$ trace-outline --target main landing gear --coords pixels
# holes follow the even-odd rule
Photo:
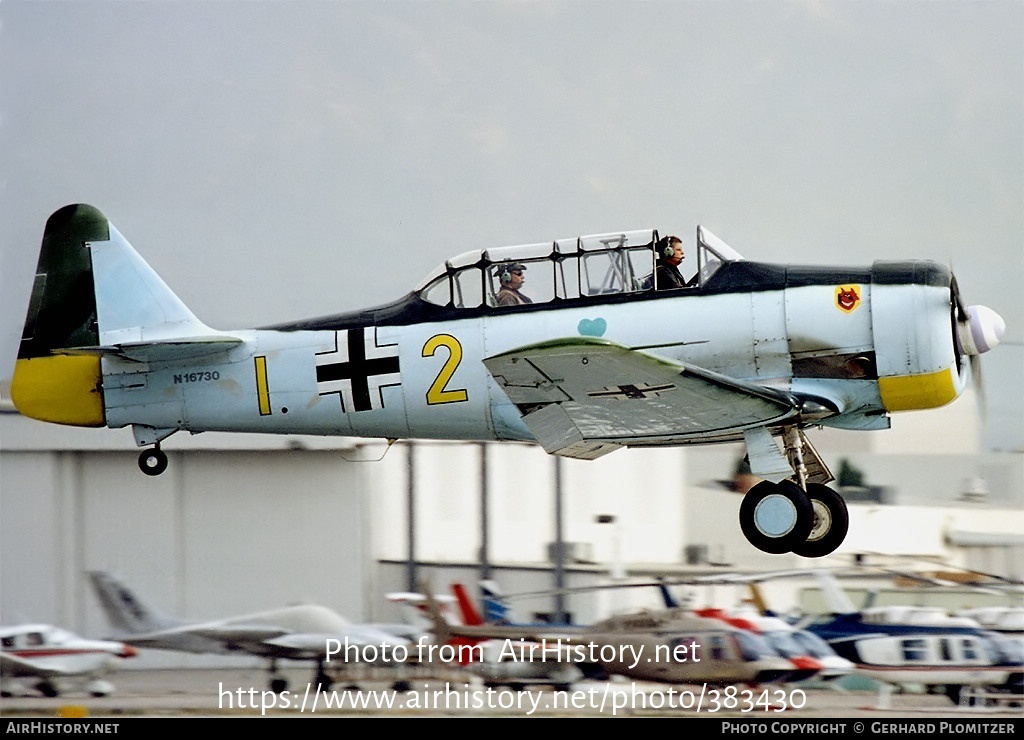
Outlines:
[[[797,429],[789,429],[785,435],[787,452],[798,481],[785,480],[775,483],[765,480],[755,485],[745,494],[739,513],[741,530],[752,545],[765,553],[776,554],[791,552],[802,557],[815,558],[825,556],[836,550],[846,537],[849,526],[848,510],[844,500],[833,490],[820,482],[808,482],[803,460],[802,439]]]
[[[164,472],[168,466],[168,459],[166,454],[160,448],[158,443],[152,448],[148,449],[141,452],[138,459],[138,464],[142,472],[149,476],[157,476]]]
[[[741,530],[752,545],[766,553],[777,554],[792,552],[802,557],[817,558],[833,552],[843,541],[848,531],[849,521],[846,504],[837,493],[823,484],[808,483],[806,492],[789,479],[776,483],[762,481],[748,491],[741,505],[739,514]]]

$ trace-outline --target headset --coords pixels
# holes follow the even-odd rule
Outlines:
[[[666,236],[659,240],[659,253],[662,258],[666,259],[671,258],[674,254],[674,241],[672,236]]]
[[[514,267],[518,270],[526,270],[525,266],[517,263],[512,263],[501,266],[501,271],[497,274],[501,283],[507,283],[511,282],[512,272],[512,268]]]

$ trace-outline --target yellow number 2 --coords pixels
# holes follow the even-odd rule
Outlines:
[[[433,357],[440,346],[448,349],[449,355],[436,378],[427,392],[426,397],[428,405],[432,405],[468,401],[467,389],[446,389],[447,385],[456,371],[462,359],[463,352],[460,342],[454,337],[447,334],[439,334],[428,339],[422,350],[422,357]]]

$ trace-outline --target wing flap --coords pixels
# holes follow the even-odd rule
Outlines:
[[[729,377],[694,366],[670,361],[600,339],[579,337],[528,346],[485,359],[484,364],[523,414],[523,419],[540,444],[550,453],[591,459],[621,446],[708,440],[782,421],[799,413],[799,400],[791,394]]]

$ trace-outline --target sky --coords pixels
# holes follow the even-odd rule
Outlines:
[[[984,358],[990,441],[996,448],[1024,449],[1024,299],[1024,4],[1021,0],[628,2],[624,0],[253,2],[0,2],[0,383],[11,377],[45,219],[63,205],[81,201],[99,207],[205,324],[228,331],[387,303],[407,292],[446,258],[468,250],[647,227],[680,234],[690,246],[700,223],[752,260],[825,265],[867,265],[876,259],[932,259],[952,266],[968,302],[989,305],[1007,320],[1007,342]]]

